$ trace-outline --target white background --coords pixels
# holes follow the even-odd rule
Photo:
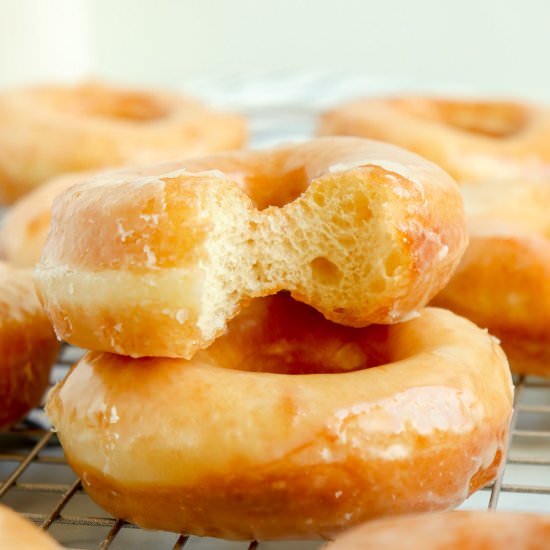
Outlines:
[[[34,82],[99,77],[121,82],[179,87],[195,77],[235,77],[324,71],[334,73],[403,78],[414,83],[443,84],[505,95],[542,99],[550,98],[550,2],[543,0],[510,1],[504,0],[376,0],[17,0],[0,0],[0,88]]]

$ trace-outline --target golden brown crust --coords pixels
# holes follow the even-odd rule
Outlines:
[[[320,122],[319,133],[323,135],[356,135],[390,142],[415,152],[438,164],[460,182],[499,178],[528,177],[550,177],[550,110],[541,107],[517,102],[493,101],[479,101],[422,97],[395,97],[354,100],[325,113]]]
[[[34,525],[12,510],[0,504],[0,548],[3,550],[62,550],[60,546],[44,532],[40,530]]]
[[[513,370],[520,373],[550,376],[550,335],[550,220],[548,213],[550,206],[550,186],[545,182],[510,181],[477,183],[463,187],[469,224],[470,244],[459,266],[449,284],[432,302],[436,305],[450,309],[469,318],[501,339],[503,347],[507,353]]]
[[[503,459],[512,404],[512,386],[506,358],[492,338],[469,322],[443,310],[425,309],[417,319],[394,325],[356,329],[334,325],[312,309],[282,294],[258,300],[231,322],[227,333],[189,361],[151,358],[134,360],[121,356],[89,352],[51,393],[47,407],[68,459],[91,497],[113,514],[146,527],[236,539],[311,538],[330,534],[371,518],[417,511],[449,509],[494,478]]]
[[[214,156],[145,169],[139,172],[113,174],[70,189],[56,200],[51,232],[35,277],[47,311],[60,337],[85,348],[138,356],[146,355],[191,357],[196,350],[206,347],[250,299],[288,289],[296,299],[312,305],[330,320],[352,326],[398,322],[423,305],[446,283],[467,245],[462,200],[454,182],[433,164],[389,145],[353,138],[328,138],[266,151],[252,151]]]
[[[330,550],[488,550],[547,550],[550,537],[550,516],[544,515],[513,512],[466,511],[419,515],[401,518],[390,518],[366,524],[340,536],[336,541],[326,545],[323,549]]]
[[[214,151],[234,149],[242,146],[247,137],[243,118],[237,115],[213,111],[194,101],[169,92],[129,90],[100,84],[85,84],[76,86],[46,86],[9,91],[0,94],[0,203],[9,203],[43,182],[59,174],[127,164],[151,162]]]
[[[30,271],[11,269],[2,263],[0,269],[0,355],[2,359],[0,366],[0,428],[4,428],[18,420],[29,410],[38,404],[48,385],[50,370],[55,361],[58,349],[58,344],[49,321],[43,311],[37,299]]]

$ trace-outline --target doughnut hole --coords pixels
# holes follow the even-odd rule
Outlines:
[[[507,102],[452,101],[444,100],[409,99],[396,99],[396,104],[408,112],[424,119],[442,123],[460,130],[488,137],[504,139],[516,135],[526,127],[528,119],[527,111],[519,105]]]
[[[281,208],[293,202],[307,190],[314,179],[320,175],[301,158],[282,150],[267,152],[261,151],[255,152],[254,157],[245,162],[223,157],[196,159],[185,162],[185,168],[190,171],[216,170],[222,173],[226,179],[237,184],[240,188],[250,199],[256,209],[261,211],[273,207]],[[325,206],[325,197],[322,192],[315,194],[315,200],[320,208]]]
[[[273,168],[273,172],[259,170],[258,172],[251,171],[228,174],[230,178],[238,183],[244,191],[251,199],[255,207],[259,210],[263,210],[269,207],[282,207],[292,202],[302,194],[308,187],[310,183],[304,166],[287,171]],[[319,201],[325,200],[322,196],[318,196]]]
[[[237,370],[286,374],[324,374],[356,371],[386,363],[391,359],[387,342],[388,326],[373,326],[366,329],[358,329],[337,324],[327,320],[316,309],[294,300],[286,291],[276,295],[256,299],[234,319],[228,325],[228,330],[207,349],[197,353],[197,361],[225,368],[233,368]]]

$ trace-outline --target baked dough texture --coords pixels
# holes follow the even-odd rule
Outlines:
[[[475,490],[493,480],[503,462],[512,407],[512,382],[506,358],[494,338],[470,322],[442,309],[422,309],[416,318],[397,324],[354,328],[333,324],[313,309],[282,294],[256,300],[230,323],[226,333],[190,360],[159,358],[134,358],[89,351],[51,393],[47,407],[71,467],[77,472],[88,495],[109,512],[143,527],[234,539],[318,538],[380,516],[453,508]]]
[[[84,348],[133,356],[190,357],[222,335],[228,323],[250,299],[287,290],[296,299],[317,308],[328,320],[354,327],[400,322],[427,303],[448,281],[467,244],[463,203],[457,186],[449,176],[433,164],[393,146],[356,138],[327,138],[265,151],[238,152],[107,175],[69,189],[55,200],[51,230],[35,278],[43,303],[59,337]]]

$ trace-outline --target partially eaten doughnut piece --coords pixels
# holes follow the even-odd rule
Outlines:
[[[296,299],[314,307],[330,320],[357,328],[373,323],[394,323],[410,317],[446,284],[464,251],[467,241],[462,199],[457,187],[449,176],[433,164],[393,146],[355,138],[320,139],[267,151],[238,152],[109,175],[75,187],[58,197],[54,205],[52,228],[35,278],[46,309],[60,337],[81,347],[133,356],[191,357],[198,350],[206,347],[225,330],[227,324],[250,299],[286,290]]]

